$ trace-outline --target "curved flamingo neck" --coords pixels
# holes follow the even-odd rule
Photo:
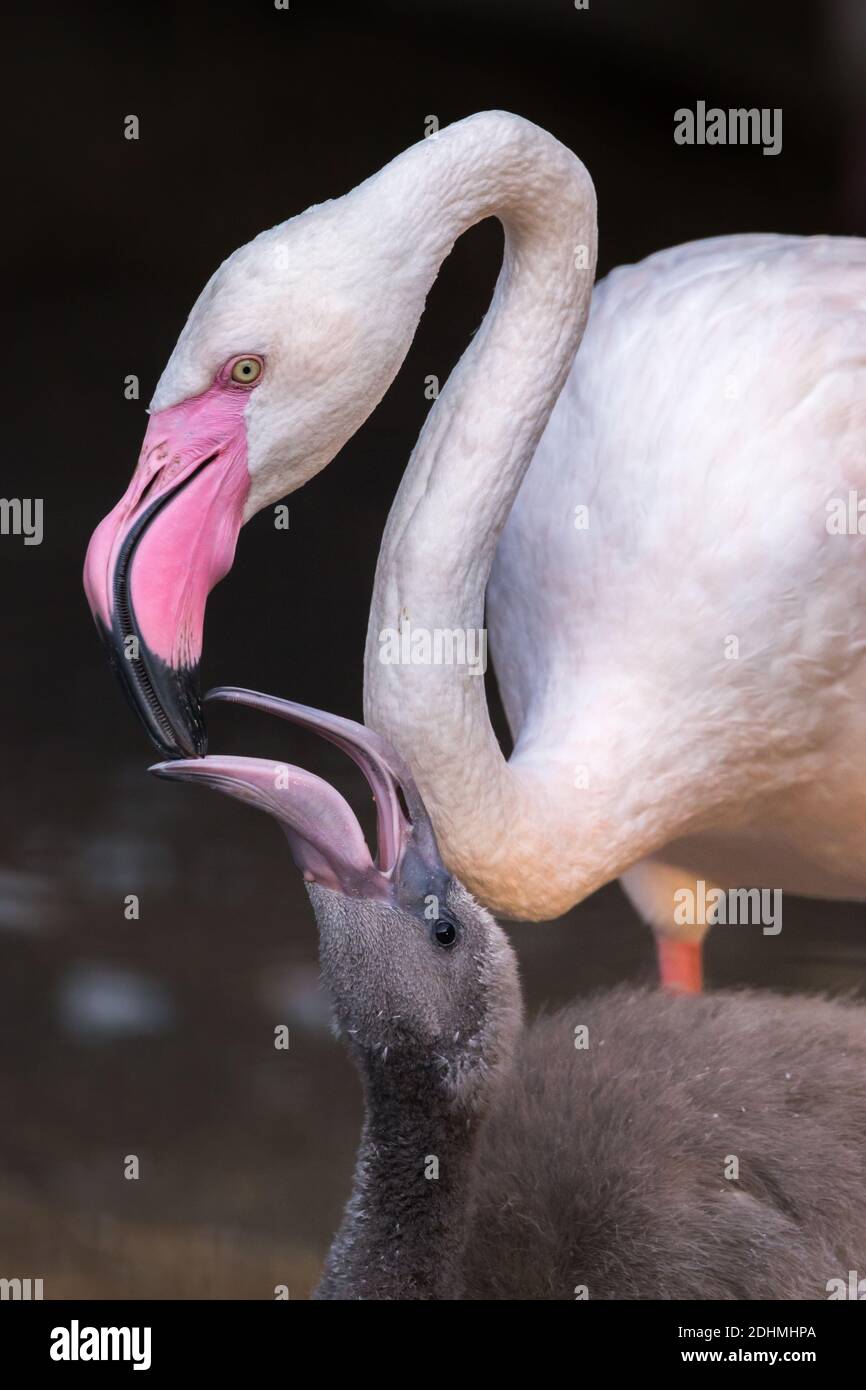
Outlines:
[[[383,236],[393,236],[433,274],[461,232],[488,215],[500,218],[506,235],[503,264],[487,316],[428,416],[392,507],[381,545],[370,616],[365,663],[365,719],[399,748],[416,777],[449,867],[488,904],[513,915],[549,916],[559,827],[546,778],[532,773],[530,761],[505,762],[490,723],[483,677],[460,664],[436,663],[435,634],[456,633],[457,643],[483,628],[485,590],[499,536],[578,348],[588,314],[596,259],[596,209],[592,181],[578,158],[543,131],[515,116],[489,112],[443,131],[437,138],[412,149],[357,191],[391,209],[383,219]],[[408,634],[410,651],[395,649],[391,633]],[[411,658],[412,633],[421,634],[417,661]],[[423,660],[424,632],[429,635],[432,662]]]

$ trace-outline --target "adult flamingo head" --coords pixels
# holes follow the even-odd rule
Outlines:
[[[206,595],[231,564],[239,529],[253,514],[299,487],[332,459],[380,401],[405,356],[441,263],[465,229],[492,215],[506,228],[503,264],[488,314],[428,416],[383,543],[370,617],[395,622],[410,596],[414,620],[431,627],[476,628],[497,539],[575,354],[589,308],[597,239],[592,181],[577,157],[538,127],[506,112],[483,112],[424,138],[342,198],[314,208],[256,238],[224,262],[197,301],[157,388],[140,460],[127,493],[93,534],[85,569],[87,596],[127,692],[161,753],[174,757],[201,754],[207,747],[196,681]],[[465,681],[448,682],[439,697],[456,700],[457,727],[466,737],[489,724],[479,682],[468,719]],[[368,698],[375,723],[400,736],[385,707],[395,690],[392,676],[381,666]],[[400,550],[401,599],[388,585],[394,547]],[[413,518],[414,541],[402,545]]]
[[[300,486],[334,457],[381,399],[409,347],[438,261],[418,253],[420,237],[406,256],[407,228],[387,234],[385,222],[404,219],[405,202],[383,176],[393,176],[395,164],[339,200],[316,207],[262,234],[233,254],[216,272],[197,301],[158,384],[137,467],[124,496],[93,532],[83,574],[89,603],[121,682],[157,747],[166,756],[201,755],[207,747],[196,683],[207,594],[231,567],[240,526],[255,513]]]

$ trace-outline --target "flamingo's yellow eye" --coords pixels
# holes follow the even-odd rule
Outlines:
[[[260,359],[253,357],[244,357],[238,359],[234,364],[231,371],[231,381],[241,385],[252,385],[260,378],[263,369],[263,365]]]

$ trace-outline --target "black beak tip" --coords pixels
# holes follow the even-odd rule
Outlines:
[[[208,739],[199,692],[198,666],[174,667],[153,653],[143,641],[139,641],[135,655],[128,655],[119,634],[107,631],[98,620],[97,626],[113,668],[129,703],[143,724],[154,747],[166,759],[202,758],[208,751]]]
[[[205,757],[208,750],[208,737],[198,692],[197,670],[176,670],[160,663],[159,680],[154,684],[162,706],[156,715],[150,706],[137,708],[153,743],[164,758],[173,760]]]
[[[200,721],[195,725],[174,730],[175,736],[173,740],[155,734],[148,721],[145,720],[152,744],[166,760],[180,760],[205,757],[208,750],[208,739],[206,730]]]

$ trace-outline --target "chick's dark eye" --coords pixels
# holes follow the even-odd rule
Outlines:
[[[446,918],[439,918],[433,923],[432,932],[433,937],[437,944],[443,947],[449,947],[453,945],[457,938],[457,930],[455,924],[450,920]]]

